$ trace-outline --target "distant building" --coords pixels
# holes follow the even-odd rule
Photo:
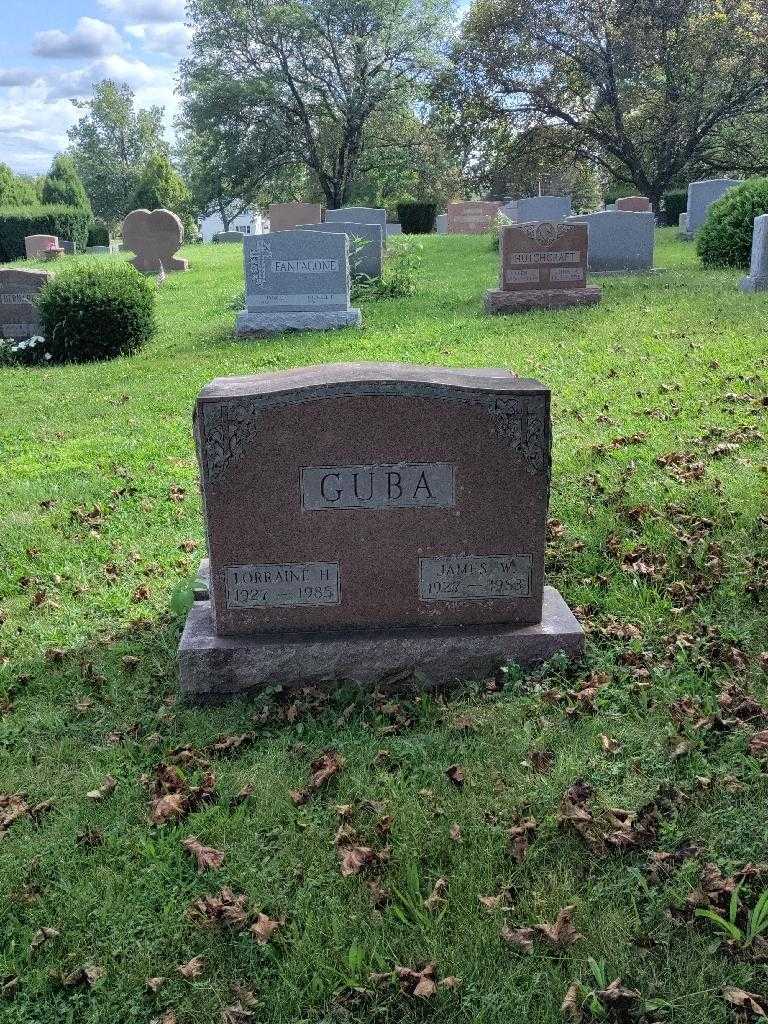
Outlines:
[[[266,230],[267,220],[259,211],[246,210],[230,222],[228,230],[241,232],[245,235],[262,233]],[[206,243],[212,242],[214,235],[225,230],[222,219],[217,212],[207,217],[198,221],[198,226],[201,240]]]

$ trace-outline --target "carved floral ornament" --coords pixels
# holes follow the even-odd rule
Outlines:
[[[512,226],[521,231],[534,241],[540,244],[545,245],[551,244],[566,235],[571,233],[575,230],[576,225],[561,223],[563,222],[541,222],[535,223],[516,225]]]
[[[533,476],[542,474],[549,479],[551,438],[548,428],[545,402],[541,399],[450,396],[450,401],[467,402],[483,409],[490,417],[490,429],[493,434],[507,440],[512,451],[520,453],[524,458],[527,472]],[[229,474],[230,469],[243,457],[259,433],[259,416],[264,402],[251,398],[205,404],[203,412],[203,445],[206,477],[209,484],[220,484]],[[425,392],[421,397],[440,397]]]

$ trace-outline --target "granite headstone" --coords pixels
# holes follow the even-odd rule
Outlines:
[[[57,236],[41,234],[37,235],[26,236],[24,240],[26,257],[28,259],[37,259],[41,258],[42,254],[48,251],[59,247],[59,241]]]
[[[296,230],[325,231],[345,234],[349,240],[350,268],[353,275],[364,275],[371,278],[381,278],[383,264],[383,228],[377,223],[349,222],[337,220],[316,225],[299,225]]]
[[[489,232],[498,213],[503,204],[496,201],[468,201],[448,204],[446,208],[447,226],[447,234],[480,234]]]
[[[313,224],[322,222],[322,208],[321,204],[293,202],[289,203],[272,203],[269,207],[270,232],[290,230],[301,224]]]
[[[45,271],[21,269],[0,269],[0,338],[20,340],[36,336],[39,331],[39,316],[35,301],[38,293],[45,284],[52,279],[52,275]]]
[[[230,243],[241,244],[246,236],[243,232],[232,230],[227,231],[217,232],[213,237],[213,242],[216,244],[221,244]]]
[[[652,204],[648,198],[644,196],[629,196],[627,197],[621,197],[617,198],[614,205],[616,210],[627,212],[647,212],[652,210]]]
[[[596,304],[601,298],[601,289],[586,284],[588,240],[588,229],[585,224],[568,222],[533,222],[502,227],[500,231],[500,283],[498,289],[487,291],[485,298],[485,310],[490,313],[509,313],[537,309]]]
[[[710,206],[731,189],[741,184],[740,180],[724,179],[707,179],[693,182],[688,185],[687,208],[687,223],[686,232],[689,237],[695,237],[706,219]]]
[[[588,270],[595,272],[645,271],[653,268],[655,229],[655,219],[652,212],[631,212],[618,210],[604,211],[567,218],[565,223],[582,223],[588,226]]]
[[[246,289],[246,309],[237,315],[237,335],[265,334],[288,330],[326,329],[361,325],[361,311],[350,307],[349,243],[345,233],[293,229],[264,235],[247,236],[244,245],[244,258]]]
[[[125,248],[134,253],[133,266],[143,273],[156,275],[160,273],[161,265],[165,274],[188,270],[188,262],[184,259],[174,256],[183,243],[184,233],[183,224],[178,216],[171,211],[163,209],[153,210],[139,209],[128,214],[123,222],[122,231]]]
[[[521,222],[544,221],[552,222],[561,220],[572,214],[572,204],[570,196],[536,196],[518,199],[517,204],[517,220]]]
[[[749,275],[743,278],[740,283],[741,290],[748,293],[768,290],[768,214],[758,216],[754,219],[751,252],[750,271]]]
[[[388,364],[329,365],[214,381],[201,391],[195,411],[195,432],[203,492],[209,559],[210,600],[197,601],[190,612],[179,650],[182,688],[201,697],[215,697],[253,687],[344,680],[377,682],[416,676],[421,686],[487,676],[505,659],[535,664],[558,651],[576,655],[581,649],[582,631],[558,593],[544,584],[544,556],[550,476],[550,396],[547,387],[504,370],[456,370]]]

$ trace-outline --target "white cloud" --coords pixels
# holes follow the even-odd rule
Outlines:
[[[22,173],[41,173],[48,170],[54,155],[65,148],[67,144],[66,130],[77,118],[77,112],[68,100],[51,100],[45,81],[40,79],[32,85],[9,88],[0,107],[0,150],[5,161],[16,171]]]
[[[31,84],[41,76],[30,69],[19,68],[17,69],[0,69],[0,87],[5,88]]]
[[[123,48],[123,41],[114,26],[98,19],[82,16],[74,29],[70,34],[55,28],[35,34],[32,54],[40,57],[63,58],[97,57],[116,52]]]
[[[172,71],[166,68],[152,67],[141,60],[127,59],[115,53],[81,68],[51,77],[49,95],[53,98],[77,98],[91,95],[92,85],[106,78],[126,83],[135,91],[149,88],[173,91]]]
[[[99,4],[110,16],[134,23],[153,23],[162,24],[183,21],[185,17],[185,0],[98,0]]]
[[[155,53],[175,58],[179,58],[185,55],[193,31],[182,22],[174,22],[167,25],[130,25],[126,27],[126,31],[135,38],[141,41],[143,49],[147,52]]]

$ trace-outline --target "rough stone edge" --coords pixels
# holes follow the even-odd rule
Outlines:
[[[541,663],[559,653],[577,659],[583,652],[584,634],[580,625],[556,588],[545,587],[542,622],[536,626],[348,631],[337,633],[272,636],[220,637],[214,635],[210,601],[198,601],[190,609],[178,649],[181,689],[187,700],[209,702],[249,693],[257,693],[270,686],[324,685],[345,682],[396,689],[415,686],[420,689],[436,688],[467,680],[487,678],[503,663],[513,662],[527,668]]]
[[[276,312],[262,313],[245,310],[238,313],[236,323],[236,336],[245,337],[251,335],[268,335],[293,330],[320,330],[337,329],[350,326],[362,327],[362,312],[358,309],[352,309],[324,312]]]
[[[558,309],[594,305],[602,300],[602,292],[598,286],[586,286],[585,288],[565,290],[547,289],[533,290],[521,292],[509,292],[499,289],[486,291],[484,304],[485,312],[490,314],[523,312],[540,309]]]

